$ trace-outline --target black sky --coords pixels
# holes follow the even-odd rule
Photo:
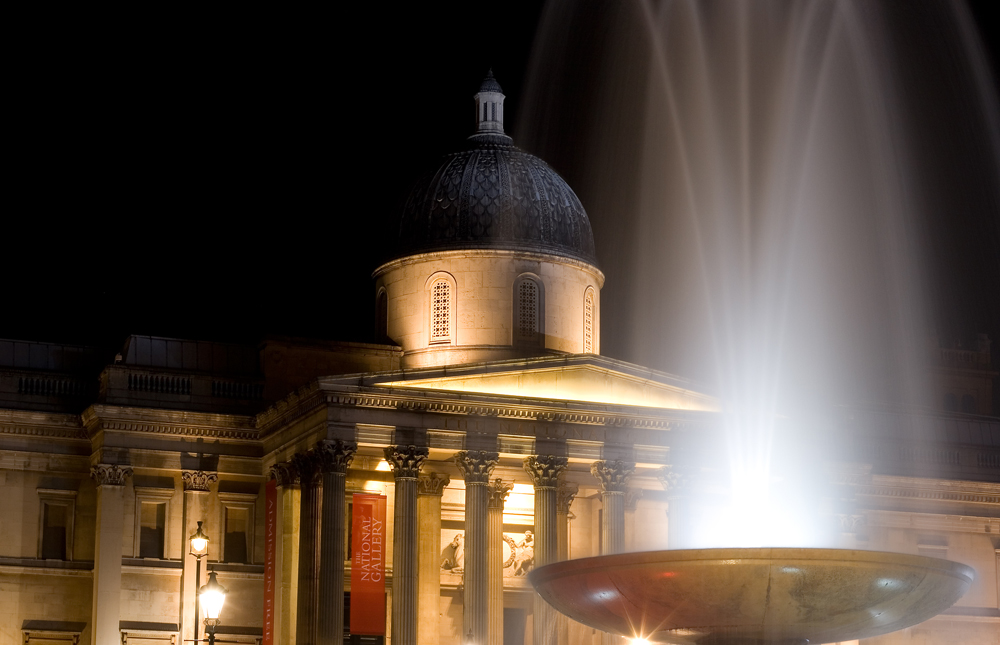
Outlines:
[[[8,67],[5,145],[6,185],[2,247],[5,293],[0,310],[0,337],[118,346],[129,333],[250,342],[268,333],[370,341],[373,326],[371,273],[395,236],[391,225],[414,179],[460,144],[471,126],[471,96],[490,66],[507,93],[507,122],[516,125],[524,81],[542,2],[507,4],[465,3],[353,3],[320,10],[289,8],[211,15],[180,14],[144,8],[128,15],[34,13],[17,21],[22,46]],[[968,293],[944,304],[955,335],[982,329],[1000,334],[996,307],[978,306],[984,283],[975,275],[999,264],[989,257],[963,264],[970,255],[997,252],[956,234],[940,244],[941,291],[953,284],[973,284]],[[1000,31],[989,14],[990,1],[970,3],[997,70]],[[989,228],[996,214],[974,209],[968,216]]]

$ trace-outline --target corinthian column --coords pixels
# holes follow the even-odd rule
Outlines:
[[[322,645],[331,645],[343,643],[344,572],[345,550],[345,485],[346,473],[356,452],[356,444],[339,440],[320,442],[315,449],[318,464],[322,479],[322,508],[318,606],[319,606],[318,642]]]
[[[275,611],[275,642],[281,645],[293,645],[296,641],[296,626],[298,564],[299,506],[298,473],[290,462],[278,462],[270,470],[269,475],[276,481],[279,503],[276,521],[280,537],[276,554],[275,571],[276,588]]]
[[[623,551],[624,547],[625,496],[628,480],[634,472],[635,464],[618,460],[616,461],[598,461],[592,464],[591,472],[599,481],[601,485],[601,495],[603,510],[603,519],[601,527],[602,544],[601,555],[619,553]]]
[[[690,548],[687,538],[686,516],[687,490],[690,485],[690,477],[686,474],[671,466],[665,466],[658,471],[657,476],[668,496],[668,523],[667,546],[672,549],[685,548]]]
[[[601,483],[601,495],[603,510],[601,528],[601,555],[621,553],[624,549],[625,494],[628,480],[634,472],[636,464],[618,461],[598,461],[592,464],[591,472]],[[602,631],[602,645],[617,645],[622,642],[622,638]]]
[[[418,553],[417,530],[417,480],[421,466],[428,455],[427,447],[409,446],[389,446],[384,449],[385,458],[393,473],[395,482],[393,546],[392,623],[391,623],[393,645],[416,645],[417,619],[417,575]]]
[[[488,577],[488,551],[489,547],[487,519],[489,495],[488,486],[490,476],[499,459],[499,453],[478,450],[457,452],[454,459],[465,480],[465,534],[463,628],[462,632],[467,639],[471,633],[473,643],[486,643],[488,639],[488,600],[489,596]]]
[[[567,467],[567,458],[548,455],[528,456],[524,461],[524,468],[534,484],[534,566],[537,567],[556,562],[558,557],[558,532],[556,524],[556,492],[560,476]],[[534,598],[533,645],[553,645],[557,642],[556,633],[556,612],[536,593]]]
[[[488,645],[503,645],[503,513],[505,501],[513,486],[497,478],[488,487],[489,500],[488,507],[488,637]]]
[[[569,536],[568,525],[570,517],[570,507],[579,489],[578,484],[561,482],[557,490],[557,524],[558,536],[557,541],[558,561],[569,559]],[[569,618],[561,613],[557,615],[557,633],[558,645],[569,645]]]
[[[97,496],[94,570],[93,574],[92,619],[93,643],[118,643],[120,639],[119,622],[120,618],[124,501],[124,489],[126,480],[133,475],[131,466],[100,464],[91,467],[91,477],[97,481]]]
[[[438,645],[440,638],[438,632],[440,608],[441,511],[441,501],[443,490],[450,482],[450,477],[443,474],[432,473],[419,476],[417,487],[418,525],[418,602],[417,645]]]
[[[320,510],[320,494],[321,474],[318,461],[314,452],[294,454],[292,462],[299,476],[301,489],[300,498],[298,585],[296,641],[299,645],[316,645],[319,608],[318,600],[319,590],[319,553],[318,534]]]

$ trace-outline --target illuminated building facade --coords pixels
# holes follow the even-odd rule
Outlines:
[[[0,643],[178,643],[196,637],[195,589],[213,570],[229,592],[218,633],[230,641],[279,643],[388,642],[406,645],[601,643],[602,634],[560,618],[534,597],[524,576],[532,567],[560,559],[668,547],[681,528],[676,516],[699,473],[685,470],[675,457],[688,437],[713,432],[717,402],[684,379],[600,356],[600,273],[589,222],[573,191],[544,162],[516,149],[503,131],[503,93],[490,75],[476,96],[477,132],[416,188],[402,217],[400,254],[374,273],[379,345],[272,338],[256,347],[132,336],[115,358],[89,348],[0,340]],[[842,490],[842,545],[948,557],[974,566],[980,578],[957,607],[927,623],[877,640],[881,643],[995,643],[1000,627],[1000,423],[985,400],[963,411],[960,398],[995,378],[986,339],[975,357],[943,355],[941,378],[958,392],[958,408],[912,414],[851,410],[839,420],[856,451],[832,471]],[[368,555],[363,566],[385,560],[385,636],[349,636],[354,589],[363,575],[351,547],[361,543]],[[364,494],[386,497],[384,533],[353,521]],[[188,556],[188,540],[200,523],[211,539],[207,558]],[[935,441],[913,441],[916,427],[924,429]]]

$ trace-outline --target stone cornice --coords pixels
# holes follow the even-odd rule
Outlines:
[[[649,409],[648,411],[622,407],[622,411],[555,409],[541,401],[501,395],[480,395],[458,394],[439,391],[367,387],[329,389],[324,393],[328,406],[368,408],[411,412],[540,421],[551,423],[577,424],[664,431],[676,430],[685,424],[685,420],[677,418],[679,412],[682,417],[689,411]],[[615,406],[582,403],[579,407],[606,408]]]
[[[281,399],[265,410],[257,414],[255,418],[255,425],[260,431],[262,437],[268,435],[276,429],[286,426],[296,419],[307,415],[324,404],[324,399],[317,382],[314,381],[295,390]]]
[[[67,439],[88,440],[88,434],[83,426],[79,415],[4,409],[0,409],[0,435],[12,435]]]
[[[889,498],[900,500],[935,501],[953,503],[1000,505],[1000,483],[993,483],[884,476],[873,476],[871,483],[857,486],[857,496]]]
[[[209,437],[222,440],[245,441],[255,441],[259,439],[259,431],[255,429],[253,417],[240,415],[212,414],[186,411],[94,405],[84,411],[81,416],[90,438],[102,431],[181,436]]]

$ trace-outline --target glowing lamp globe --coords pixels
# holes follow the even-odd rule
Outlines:
[[[218,583],[214,570],[210,574],[208,583],[201,587],[198,595],[200,606],[207,620],[218,620],[228,591],[225,587]]]
[[[189,537],[190,546],[190,554],[199,559],[204,556],[207,555],[209,539],[207,535],[203,532],[202,525],[202,521],[197,521],[197,531]]]

